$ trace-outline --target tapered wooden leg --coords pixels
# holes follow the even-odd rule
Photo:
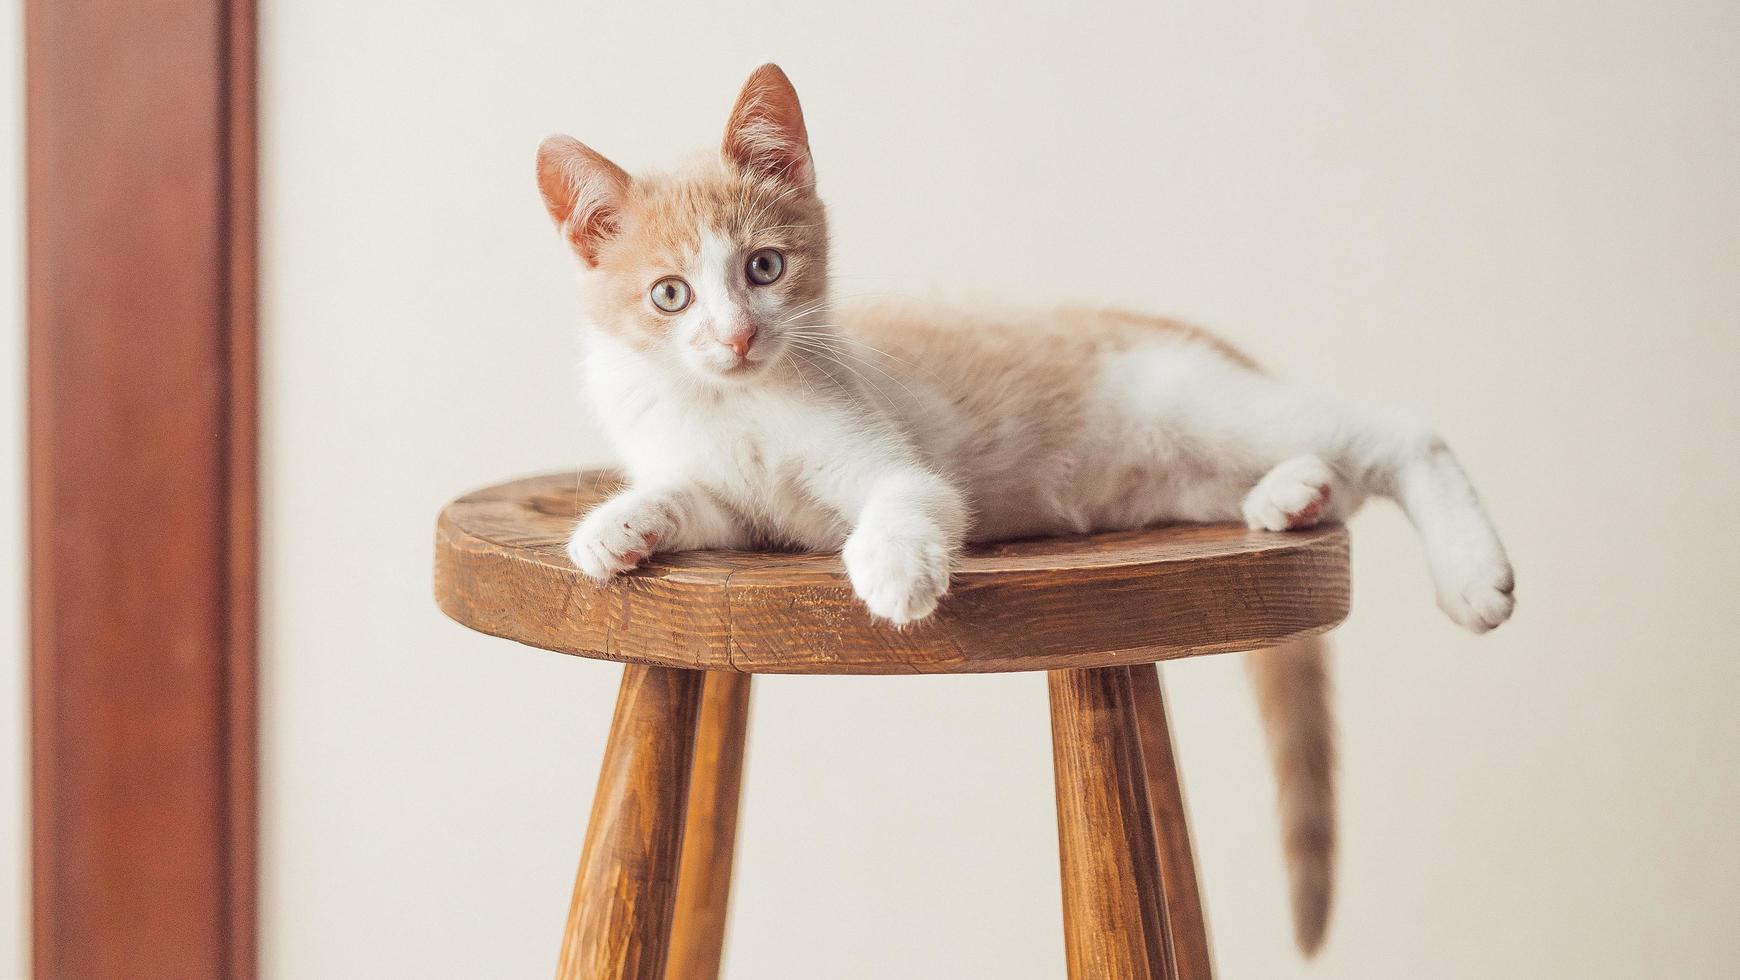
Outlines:
[[[705,675],[696,671],[631,665],[625,669],[574,890],[557,973],[558,980],[663,980],[676,897],[686,807]]]
[[[717,980],[726,926],[748,713],[751,675],[716,671],[706,677],[688,801],[675,915],[666,976],[671,980]]]
[[[1166,930],[1165,900],[1140,735],[1131,667],[1053,670],[1049,682],[1063,887],[1066,952],[1071,980],[1158,980],[1176,977]]]
[[[1158,665],[1131,667],[1135,705],[1145,765],[1149,800],[1157,835],[1161,877],[1164,888],[1166,916],[1177,976],[1182,980],[1211,980],[1213,971],[1188,822],[1168,723]]]

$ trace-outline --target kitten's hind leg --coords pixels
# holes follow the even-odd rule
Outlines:
[[[1246,524],[1253,529],[1278,531],[1306,529],[1327,521],[1343,520],[1357,506],[1356,493],[1321,456],[1301,455],[1284,460],[1263,476],[1244,498],[1241,509]]]
[[[1259,527],[1291,528],[1350,515],[1363,494],[1394,498],[1420,532],[1440,607],[1458,624],[1480,633],[1506,622],[1514,607],[1514,578],[1508,558],[1469,481],[1449,447],[1429,426],[1407,418],[1352,406],[1302,387],[1280,383],[1255,373],[1229,371],[1208,376],[1188,418],[1195,421],[1203,453],[1218,453],[1244,472],[1265,473],[1245,499],[1242,510],[1247,522]],[[1329,491],[1313,513],[1319,485]]]
[[[1453,621],[1479,634],[1506,622],[1514,608],[1514,576],[1504,548],[1457,459],[1440,436],[1422,423],[1392,416],[1349,410],[1336,414],[1333,460],[1352,480],[1372,493],[1394,498],[1419,531],[1441,608]]]
[[[1431,435],[1418,451],[1407,454],[1394,472],[1392,493],[1419,530],[1437,589],[1438,606],[1455,621],[1479,634],[1506,622],[1514,608],[1514,575],[1505,551],[1462,468],[1443,441]]]

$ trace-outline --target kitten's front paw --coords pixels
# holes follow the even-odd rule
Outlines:
[[[604,502],[586,516],[571,535],[566,550],[572,562],[583,574],[601,581],[634,568],[653,552],[660,540],[668,538],[672,530],[670,517],[664,509],[649,501],[618,497]]]
[[[894,538],[854,533],[843,547],[842,558],[855,592],[874,616],[887,620],[896,626],[902,626],[929,616],[947,590],[951,563],[950,550],[943,542],[918,538]]]

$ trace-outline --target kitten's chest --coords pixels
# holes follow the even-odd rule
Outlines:
[[[667,401],[620,414],[612,433],[631,483],[673,483],[700,488],[743,529],[747,544],[827,549],[840,546],[847,529],[839,514],[816,499],[809,489],[806,468],[814,464],[793,435],[802,431],[803,420],[783,406],[727,403],[689,404]]]

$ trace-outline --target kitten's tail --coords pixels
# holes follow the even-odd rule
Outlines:
[[[1327,662],[1327,644],[1321,636],[1310,636],[1246,656],[1277,779],[1283,842],[1291,887],[1295,937],[1299,949],[1307,956],[1314,955],[1324,942],[1333,898],[1333,868],[1336,839],[1334,779],[1335,753]]]

